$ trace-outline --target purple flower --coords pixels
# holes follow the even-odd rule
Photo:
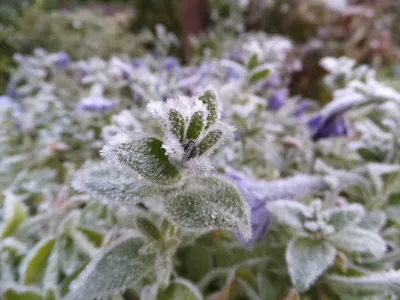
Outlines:
[[[282,82],[280,76],[276,74],[271,74],[269,77],[262,82],[262,89],[265,89],[276,88],[282,84]]]
[[[234,48],[231,53],[231,57],[236,60],[239,61],[241,61],[243,58],[243,56],[241,52],[238,48]]]
[[[237,172],[229,171],[226,174],[228,178],[235,182],[242,194],[245,199],[248,203],[250,207],[251,213],[251,218],[252,238],[246,242],[240,234],[236,235],[239,241],[244,245],[249,248],[253,245],[255,241],[264,237],[265,237],[270,223],[269,213],[266,208],[266,201],[259,195],[254,191],[252,186],[253,182]]]
[[[339,114],[335,114],[325,119],[322,115],[317,115],[308,121],[308,125],[311,130],[312,134],[312,140],[315,142],[321,139],[342,136],[346,136],[348,131],[344,120],[343,113]]]
[[[103,96],[103,86],[99,84],[95,84],[91,89],[89,96],[81,100],[79,104],[79,109],[82,110],[90,111],[95,112],[107,112],[112,110],[116,105],[117,104],[115,100],[108,99]]]
[[[144,64],[143,60],[139,58],[135,58],[132,63],[132,65],[134,68],[138,68],[144,65]]]
[[[302,116],[303,114],[312,109],[317,107],[316,103],[310,100],[306,100],[306,99],[298,102],[292,114],[293,116],[298,117]]]
[[[240,77],[240,75],[231,68],[228,68],[227,71],[227,75],[228,79],[239,79]]]
[[[272,94],[268,100],[268,109],[273,110],[277,110],[282,107],[287,96],[287,90],[285,89],[280,89],[278,90],[277,90]]]
[[[65,52],[59,52],[50,55],[50,58],[53,64],[56,68],[61,69],[63,70],[67,68],[70,62],[70,58],[68,54]]]
[[[178,67],[179,63],[177,59],[173,57],[169,57],[165,59],[164,64],[164,68],[166,71],[170,71],[177,67]]]
[[[16,98],[17,95],[16,90],[16,83],[15,79],[11,78],[7,85],[7,89],[6,90],[5,95],[13,99]]]

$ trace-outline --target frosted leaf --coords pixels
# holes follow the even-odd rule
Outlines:
[[[20,265],[19,273],[21,280],[24,284],[32,284],[37,282],[41,280],[45,272],[46,267],[48,259],[52,250],[55,241],[54,237],[50,237],[42,240],[30,250],[28,254],[24,258]]]
[[[207,123],[205,127],[205,129],[207,129],[216,122],[220,119],[220,112],[219,105],[217,99],[217,98],[214,92],[210,90],[207,90],[203,95],[199,96],[199,100],[203,102],[206,106],[208,111],[207,118]]]
[[[186,135],[186,138],[190,140],[195,140],[198,138],[202,131],[204,126],[204,122],[203,115],[201,112],[197,112],[192,115],[192,116],[189,123]]]
[[[307,175],[298,175],[286,178],[268,182],[266,181],[256,181],[248,188],[260,198],[266,201],[285,199],[295,199],[297,200],[312,194],[327,187],[328,187],[328,182],[325,177],[321,176]]]
[[[258,56],[257,54],[253,54],[250,58],[247,64],[248,71],[249,70],[251,70],[255,68],[256,66],[257,68],[258,62]]]
[[[26,218],[28,214],[27,208],[22,202],[20,198],[10,192],[6,191],[4,193],[5,197],[4,202],[4,213],[0,228],[0,239],[2,239],[14,233],[14,232],[18,227]]]
[[[13,253],[18,256],[21,256],[25,254],[27,250],[27,246],[23,243],[16,239],[12,237],[8,237],[6,238],[0,242],[0,253],[3,252],[8,251]]]
[[[286,260],[291,280],[295,288],[300,292],[306,291],[325,270],[334,263],[336,250],[329,242],[314,240],[303,237],[291,239],[286,250]]]
[[[185,134],[185,121],[183,117],[178,111],[174,109],[170,109],[168,113],[169,113],[169,117],[170,127],[171,125],[170,131],[182,142],[184,138]]]
[[[159,291],[157,296],[157,300],[172,300],[170,299],[179,300],[202,300],[203,297],[200,291],[194,284],[189,281],[184,279],[178,278],[173,281],[164,291]]]
[[[398,296],[400,295],[400,271],[391,270],[391,271],[367,275],[368,276],[352,277],[343,276],[337,275],[329,275],[325,277],[330,286],[339,292],[343,292],[357,295],[358,294],[362,294],[366,292],[373,293],[377,293],[381,294],[392,293]]]
[[[154,240],[159,240],[161,235],[157,226],[152,223],[151,221],[146,218],[140,217],[139,216],[136,220],[136,223],[137,227],[141,233],[142,233],[147,237]]]
[[[270,72],[269,68],[266,68],[262,66],[259,66],[252,70],[250,80],[254,83],[266,78],[269,74]]]
[[[360,227],[371,231],[378,232],[383,228],[387,221],[387,219],[386,215],[383,211],[379,210],[377,211],[367,212],[364,216],[360,223],[357,225]]]
[[[176,110],[182,115],[185,120],[190,120],[190,119],[194,113],[199,112],[203,113],[203,115],[207,115],[207,108],[205,104],[199,100],[194,98],[190,98],[185,96],[179,96],[175,99],[169,99],[165,102],[157,101],[153,101],[148,104],[148,109],[153,116],[154,117],[161,120],[164,125],[169,123],[169,111],[172,109]],[[171,128],[168,125],[167,128]]]
[[[99,252],[96,256],[86,267],[72,285],[72,290],[66,299],[73,300],[83,300],[92,299],[99,296],[105,296],[124,289],[130,284],[138,280],[149,273],[153,267],[154,259],[154,255],[141,253],[140,249],[144,244],[140,238],[136,237],[126,237],[116,242],[103,251]]]
[[[139,137],[135,139],[132,137],[130,138],[125,135],[119,137],[112,141],[101,150],[100,154],[107,162],[121,166],[128,167],[135,171],[140,175],[154,183],[165,185],[169,185],[177,183],[181,178],[180,174],[178,169],[170,163],[164,149],[162,147],[162,141],[154,137]]]
[[[223,134],[221,130],[214,130],[209,132],[208,132],[206,136],[202,139],[199,145],[199,155],[201,155],[207,151],[207,150],[212,149],[213,146],[216,145],[221,138]]]
[[[275,216],[280,224],[283,224],[297,230],[303,230],[303,222],[308,218],[306,217],[311,217],[313,212],[312,209],[299,202],[288,200],[279,200],[267,203],[267,210]]]
[[[386,244],[382,237],[376,233],[359,228],[348,228],[334,235],[328,237],[331,242],[338,248],[351,252],[369,253],[377,257],[381,257],[386,251]]]
[[[363,206],[359,204],[352,204],[342,207],[337,207],[323,211],[322,215],[325,221],[334,227],[336,232],[338,232],[346,228],[354,226],[358,224],[364,216],[365,210]]]
[[[1,286],[2,295],[1,293],[1,299],[8,300],[43,300],[42,296],[41,291],[40,289],[34,286],[27,286],[16,284],[7,284],[3,286]]]
[[[84,167],[76,173],[72,182],[73,188],[78,191],[87,193],[91,195],[93,200],[101,202],[105,204],[118,203],[134,204],[144,197],[160,193],[157,187],[143,180],[138,180],[132,172],[123,168],[116,168],[108,164],[102,163],[97,165],[89,166]]]
[[[248,204],[242,200],[239,192],[230,184],[217,177],[192,177],[180,190],[173,194],[168,196],[166,200],[166,210],[170,219],[182,226],[194,229],[210,229],[217,228],[241,232],[246,239],[250,239],[251,235]]]

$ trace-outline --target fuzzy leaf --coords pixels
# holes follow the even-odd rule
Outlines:
[[[248,66],[247,64],[248,70],[251,70],[255,68],[258,64],[258,58],[257,54],[255,54],[251,56],[248,62]]]
[[[99,201],[104,204],[119,203],[134,204],[144,197],[153,194],[157,193],[157,187],[136,179],[131,172],[122,169],[118,169],[108,164],[102,164],[84,168],[78,171],[73,180],[72,185],[74,189],[80,192],[84,192],[90,194],[93,198],[93,200]]]
[[[35,287],[31,287],[16,285],[10,285],[3,288],[2,289],[3,291],[1,299],[6,300],[43,300],[41,293],[39,289]]]
[[[157,300],[172,300],[170,299],[179,300],[202,300],[203,298],[198,288],[189,281],[182,279],[177,279],[169,285],[166,290],[158,293]]]
[[[163,142],[157,138],[151,137],[144,137],[138,139],[120,143],[106,145],[101,152],[101,154],[107,161],[129,167],[151,182],[163,185],[170,185],[178,182],[181,177],[178,169],[170,163],[166,155],[165,150],[162,146]]]
[[[201,112],[198,112],[194,113],[190,120],[186,135],[186,138],[190,140],[194,140],[198,138],[204,127],[204,122],[203,115]]]
[[[329,239],[336,247],[347,251],[354,252],[369,253],[377,257],[381,257],[385,253],[386,249],[386,244],[384,240],[376,233],[359,228],[348,228],[336,234],[331,236],[330,235]]]
[[[269,75],[270,71],[269,69],[265,69],[257,71],[252,73],[250,80],[253,82],[257,82],[265,78]]]
[[[183,117],[178,111],[174,109],[170,109],[168,113],[168,116],[170,123],[171,128],[170,129],[173,134],[178,138],[178,140],[182,142],[184,138],[185,132],[185,121]]]
[[[146,218],[140,217],[139,216],[136,220],[136,224],[139,230],[147,237],[149,237],[155,240],[159,240],[160,236],[160,233],[158,229],[151,221]]]
[[[207,133],[201,141],[199,145],[199,155],[201,155],[218,143],[222,136],[222,131],[217,129],[218,130],[213,130]]]
[[[352,204],[342,207],[336,207],[332,209],[326,210],[323,213],[324,218],[328,223],[334,227],[336,232],[338,232],[346,228],[357,225],[362,219],[364,215],[365,211],[363,206],[359,204]]]
[[[387,271],[389,272],[373,274],[367,276],[355,277],[351,277],[335,275],[331,275],[325,277],[330,286],[338,292],[342,292],[354,294],[367,293],[377,293],[382,294],[393,293],[400,297],[400,271]]]
[[[263,199],[264,201],[279,200],[299,200],[302,198],[312,194],[327,187],[328,185],[327,181],[323,176],[309,175],[305,175],[301,174],[295,176],[277,180],[273,181],[265,181],[261,180],[255,181],[248,185],[249,192],[256,194],[259,199]]]
[[[246,239],[250,238],[251,234],[249,215],[247,204],[242,199],[235,187],[219,178],[215,177],[192,177],[182,189],[171,195],[166,200],[166,211],[171,219],[182,226],[195,229],[218,228],[229,230],[240,231]]]
[[[10,193],[5,193],[4,208],[4,218],[0,227],[0,239],[3,239],[8,236],[12,235],[21,223],[26,219],[27,215],[27,209],[25,205],[21,201],[18,197]]]
[[[86,267],[73,284],[72,292],[67,297],[67,299],[74,300],[83,300],[92,299],[99,295],[104,296],[123,289],[128,285],[146,275],[152,268],[154,260],[154,255],[142,253],[138,250],[144,245],[143,240],[137,237],[128,237],[116,242],[107,249],[99,253]]]
[[[204,94],[199,97],[200,102],[201,101],[207,106],[208,112],[205,129],[207,129],[218,120],[219,115],[218,114],[218,105],[217,101],[216,96],[213,91],[207,90]]]
[[[25,284],[32,284],[37,282],[41,280],[43,276],[46,269],[48,259],[52,250],[55,241],[54,237],[50,237],[42,240],[26,255],[20,266],[19,273],[20,273],[21,281]]]
[[[357,225],[361,228],[376,232],[379,232],[387,222],[386,214],[382,211],[378,210],[378,211],[367,212],[364,216],[360,223]]]
[[[276,217],[278,222],[285,225],[289,226],[291,228],[299,230],[303,230],[303,222],[307,216],[312,214],[311,209],[301,203],[295,201],[287,200],[277,200],[267,204],[267,210],[272,213]]]
[[[329,242],[314,240],[304,237],[299,237],[291,240],[288,245],[286,251],[286,260],[290,277],[295,288],[300,292],[306,291],[325,270],[331,265],[332,265],[335,259],[336,250]]]

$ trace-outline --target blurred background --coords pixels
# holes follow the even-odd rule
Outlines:
[[[323,102],[329,101],[329,94],[325,91],[321,82],[323,71],[318,65],[319,59],[324,56],[347,56],[355,59],[360,63],[368,63],[378,70],[379,76],[393,85],[400,74],[400,35],[398,29],[400,25],[400,7],[398,0],[306,0],[114,0],[1,0],[0,8],[0,92],[5,93],[10,74],[15,66],[14,53],[29,54],[35,48],[42,48],[50,52],[66,51],[73,60],[85,59],[94,56],[108,58],[113,54],[123,53],[134,57],[142,54],[146,51],[156,51],[162,39],[168,46],[166,55],[175,55],[184,63],[205,55],[218,55],[217,51],[223,51],[227,37],[239,37],[242,32],[252,30],[262,30],[270,34],[281,34],[293,40],[296,46],[295,55],[301,59],[303,68],[294,75],[290,84],[291,93],[316,98]],[[156,24],[164,25],[157,29]]]

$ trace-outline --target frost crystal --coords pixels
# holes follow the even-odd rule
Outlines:
[[[209,168],[204,157],[208,156],[213,152],[228,138],[232,136],[233,128],[224,122],[220,121],[221,114],[218,101],[214,92],[207,90],[204,94],[197,98],[192,98],[181,96],[175,99],[169,99],[165,102],[155,101],[149,103],[148,107],[153,116],[161,121],[164,128],[164,136],[163,147],[171,162],[177,166],[186,167],[202,172],[206,172]]]

